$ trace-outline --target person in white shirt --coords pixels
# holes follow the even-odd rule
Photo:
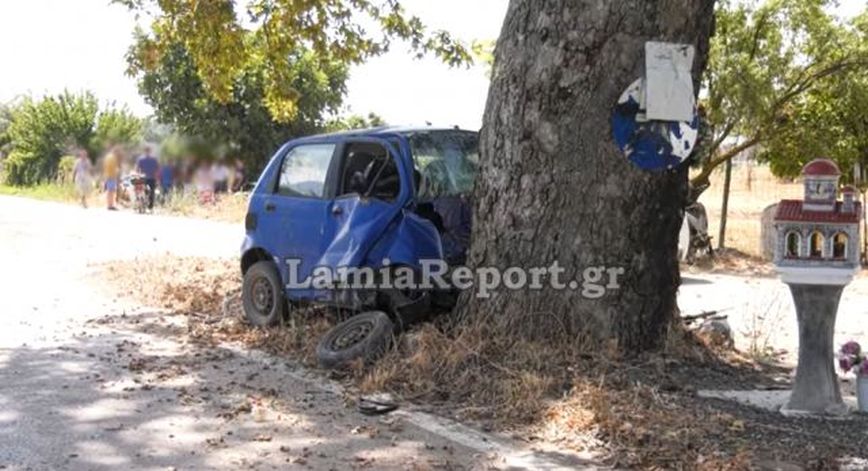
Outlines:
[[[224,193],[228,191],[229,170],[223,161],[221,160],[214,164],[212,171],[212,177],[214,184],[214,193]]]
[[[193,179],[199,199],[200,203],[204,204],[213,202],[213,198],[215,186],[213,176],[214,172],[212,167],[204,162],[198,164],[193,176]]]
[[[87,153],[84,149],[78,152],[78,158],[75,163],[73,170],[73,181],[77,191],[81,199],[81,203],[83,207],[87,208],[87,199],[93,187],[92,172],[93,167]]]

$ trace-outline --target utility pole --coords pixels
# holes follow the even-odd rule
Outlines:
[[[725,239],[727,219],[728,207],[730,192],[732,168],[732,159],[728,159],[725,164],[725,176],[723,192],[723,197],[721,209],[721,214],[718,243],[718,250],[721,250],[725,248]]]

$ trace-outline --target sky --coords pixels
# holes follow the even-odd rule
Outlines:
[[[132,40],[132,33],[136,20],[131,12],[106,0],[0,0],[0,103],[22,95],[56,94],[66,89],[73,91],[91,90],[103,101],[126,105],[135,113],[144,116],[153,112],[137,93],[135,81],[125,75],[124,55]],[[352,68],[346,100],[347,113],[364,114],[375,112],[391,124],[415,124],[458,125],[467,129],[480,128],[488,87],[488,80],[482,67],[450,68],[434,58],[415,59],[402,44],[396,44],[389,53]],[[468,44],[475,39],[494,39],[498,36],[508,0],[401,0],[407,11],[418,16],[432,29],[445,29]],[[866,6],[866,0],[841,0],[836,14],[851,16]]]
[[[134,79],[126,76],[124,55],[132,41],[132,32],[136,23],[134,15],[122,6],[110,4],[108,0],[0,0],[0,102],[6,102],[20,95],[40,96],[62,92],[65,88],[73,91],[92,90],[100,100],[128,106],[134,113],[145,116],[153,111],[138,94]],[[422,124],[427,121],[440,125],[456,125],[470,129],[479,129],[489,82],[482,67],[450,68],[435,58],[414,59],[403,44],[395,44],[390,52],[351,69],[345,113],[366,114],[374,111],[391,124]],[[407,11],[418,16],[432,29],[447,29],[456,37],[469,43],[475,39],[496,39],[508,4],[506,0],[403,0],[402,4]]]

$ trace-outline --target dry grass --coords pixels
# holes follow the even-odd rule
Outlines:
[[[803,195],[803,187],[801,183],[783,181],[772,175],[768,167],[748,164],[738,164],[733,167],[727,222],[726,246],[752,256],[760,256],[760,222],[763,209],[784,199],[801,199]],[[711,187],[700,196],[700,201],[707,209],[709,220],[709,232],[714,238],[715,245],[717,245],[720,223],[724,183],[724,173],[721,166],[711,177]]]
[[[663,427],[680,428],[693,419],[693,413],[680,416],[658,411],[669,420],[657,423],[657,414],[636,415],[636,407],[649,408],[647,401],[663,400],[680,388],[675,381],[662,379],[666,376],[666,362],[659,357],[631,359],[628,368],[614,352],[603,355],[584,352],[578,344],[544,344],[493,336],[485,324],[472,323],[455,328],[426,323],[399,337],[395,347],[374,366],[356,364],[345,373],[347,386],[360,392],[391,392],[402,398],[441,406],[459,419],[478,422],[486,426],[561,442],[576,449],[605,453],[613,463],[626,466],[646,466],[660,461],[655,456],[664,445],[673,451],[662,458],[668,461],[682,435],[654,439],[654,443],[646,444],[647,437]],[[240,278],[235,261],[161,256],[135,263],[109,263],[99,267],[106,280],[122,294],[187,317],[187,332],[193,341],[213,346],[228,340],[294,358],[309,366],[315,366],[315,347],[322,334],[335,323],[328,311],[313,309],[295,312],[285,326],[271,329],[252,329],[243,321],[237,297]],[[691,337],[680,334],[670,344],[668,354],[697,361],[708,353]],[[656,384],[666,382],[671,392],[659,393]],[[694,460],[695,452],[680,459]]]
[[[341,375],[348,389],[359,393],[388,391],[405,400],[424,403],[456,418],[507,432],[531,443],[544,441],[580,451],[590,451],[616,468],[730,470],[751,469],[758,458],[781,457],[804,463],[819,462],[823,470],[838,457],[851,454],[858,445],[836,439],[824,423],[790,422],[776,414],[765,414],[694,397],[695,388],[710,384],[739,388],[754,387],[764,379],[760,366],[729,351],[715,351],[679,326],[673,329],[664,352],[637,358],[623,358],[612,349],[602,352],[585,352],[578,343],[541,343],[494,335],[483,322],[467,322],[457,326],[447,324],[443,315],[439,322],[424,324],[400,336],[394,348],[374,365],[355,364]],[[143,263],[109,263],[102,268],[109,281],[126,294],[187,316],[188,335],[196,342],[214,345],[227,341],[239,342],[315,366],[315,345],[334,321],[333,313],[323,309],[294,312],[285,327],[253,330],[243,321],[238,302],[239,273],[234,261],[163,256]]]
[[[188,193],[172,195],[163,207],[159,208],[158,212],[182,216],[216,220],[235,223],[243,222],[246,214],[249,193],[242,192],[230,194],[220,194],[214,203],[201,203],[196,194]]]
[[[165,255],[128,262],[111,262],[97,266],[98,273],[116,293],[150,306],[162,308],[174,314],[188,316],[188,332],[195,341],[212,345],[225,341],[242,342],[253,348],[261,348],[280,354],[291,353],[309,366],[315,366],[315,352],[316,342],[334,323],[334,319],[322,315],[321,311],[314,309],[295,312],[287,324],[270,329],[251,329],[243,319],[239,298],[241,277],[236,260],[195,257],[176,257]]]
[[[249,193],[243,192],[231,194],[220,194],[213,203],[201,203],[194,192],[174,192],[164,205],[155,204],[156,213],[216,220],[235,223],[243,222],[246,214]],[[0,184],[0,195],[8,195],[73,204],[80,204],[80,197],[73,185],[60,183],[49,183],[41,185],[16,187]],[[107,205],[105,192],[94,190],[89,193],[87,200],[87,206],[97,208]],[[121,195],[116,204],[122,208],[132,208],[132,203]]]
[[[178,258],[166,255],[157,257],[148,257],[127,262],[116,262],[99,265],[101,275],[124,295],[150,306],[188,314],[199,315],[221,311],[224,299],[239,289],[241,279],[236,260],[193,257]]]

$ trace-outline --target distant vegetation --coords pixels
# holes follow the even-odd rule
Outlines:
[[[140,141],[142,130],[142,120],[131,114],[128,110],[111,106],[100,109],[96,98],[91,92],[77,93],[65,92],[58,95],[38,99],[28,98],[4,107],[0,124],[0,150],[7,155],[3,163],[2,181],[11,185],[31,185],[53,182],[58,176],[62,156],[80,149],[88,150],[92,160],[111,145],[129,145]]]

